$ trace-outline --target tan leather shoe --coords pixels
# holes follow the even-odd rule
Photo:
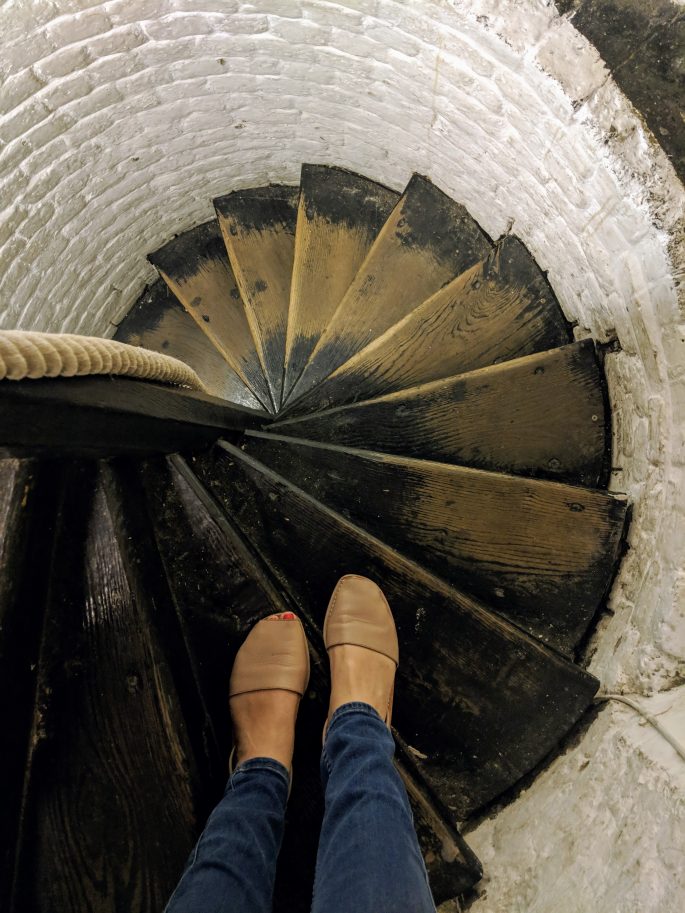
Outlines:
[[[274,690],[294,691],[301,699],[307,689],[310,673],[309,649],[305,633],[299,617],[292,616],[278,620],[271,617],[263,619],[252,628],[236,656],[230,680],[229,698],[252,692]],[[234,744],[229,757],[229,775],[234,774],[237,748]],[[292,786],[292,770],[290,770],[289,796]]]
[[[339,645],[355,645],[374,651],[392,660],[397,668],[399,661],[399,648],[396,628],[390,607],[381,589],[370,579],[356,575],[346,575],[339,580],[331,597],[324,622],[324,641],[327,650]],[[385,722],[390,726],[392,709],[393,690],[391,690]]]
[[[229,693],[231,697],[250,692],[269,690],[283,690],[295,692],[302,698],[309,683],[310,668],[308,644],[301,621],[296,616],[290,620],[263,619],[252,628],[236,656],[230,680]]]

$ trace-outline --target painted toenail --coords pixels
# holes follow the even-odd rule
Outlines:
[[[295,620],[296,616],[291,612],[286,612],[281,615],[282,620]]]

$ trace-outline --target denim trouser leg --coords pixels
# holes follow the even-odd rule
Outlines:
[[[289,779],[287,769],[277,761],[266,758],[255,758],[239,766],[229,780],[224,796],[210,816],[177,886],[165,909],[165,913],[270,913],[271,909],[277,858],[282,840]]]
[[[325,792],[325,812],[318,853],[312,913],[436,913],[434,906],[405,788],[393,764],[394,742],[389,730],[372,706],[355,702],[340,706],[331,717],[321,761],[321,771]]]
[[[338,708],[331,719],[321,760],[321,772],[325,793],[325,813],[319,846],[312,913],[436,913],[433,903],[405,789],[393,764],[394,740],[377,712],[365,703],[349,703]],[[278,852],[282,841],[289,776],[284,766],[272,759],[258,757],[240,766],[230,779],[224,797],[212,813],[164,913],[270,913]]]

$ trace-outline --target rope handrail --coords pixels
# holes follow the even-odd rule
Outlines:
[[[118,375],[182,386],[206,393],[204,385],[194,370],[180,360],[157,352],[108,339],[72,334],[60,334],[12,330],[0,330],[0,379],[15,380],[96,375]]]

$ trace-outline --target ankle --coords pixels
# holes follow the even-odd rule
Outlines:
[[[230,705],[234,734],[236,763],[241,763],[259,757],[271,758],[290,770],[294,748],[295,724],[299,702],[299,696],[293,692],[276,690],[243,694],[230,699]]]
[[[372,706],[384,720],[388,718],[388,714],[394,682],[395,668],[394,662],[381,654],[363,647],[344,645],[331,648],[329,652],[331,667],[331,693],[329,707],[329,719],[336,710],[344,704],[358,702]]]

